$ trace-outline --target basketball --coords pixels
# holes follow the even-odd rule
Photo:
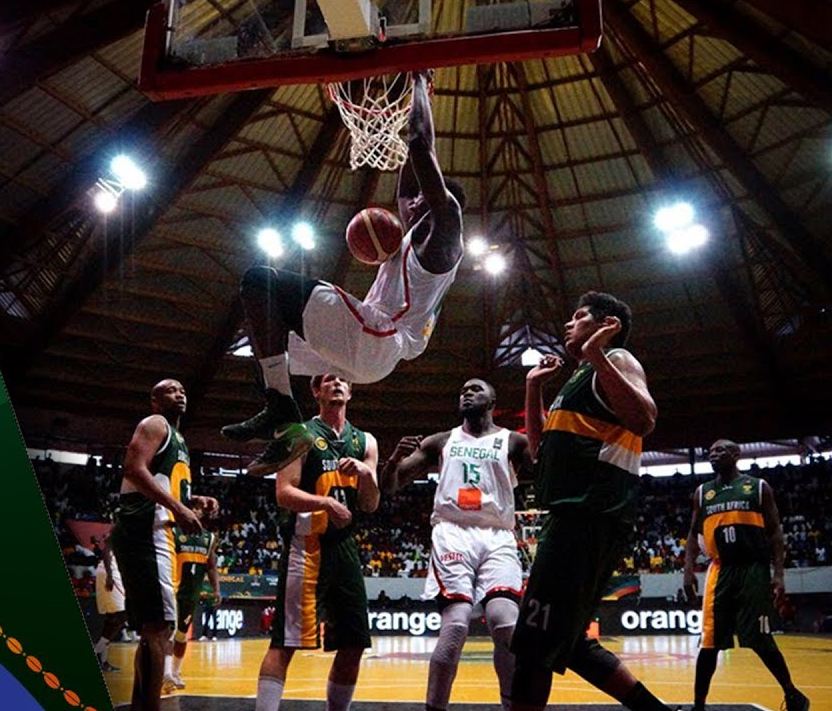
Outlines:
[[[362,210],[353,217],[346,229],[346,241],[351,253],[360,262],[371,265],[381,264],[399,249],[403,238],[403,231],[399,219],[391,212],[385,209],[377,207],[371,207]]]

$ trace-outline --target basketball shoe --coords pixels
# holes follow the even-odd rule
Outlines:
[[[262,410],[250,418],[239,423],[232,424],[222,427],[221,432],[225,437],[235,441],[245,442],[253,440],[261,440],[268,441],[275,438],[275,431],[278,427],[291,423],[300,423],[303,419],[295,401],[289,396],[270,388],[265,391],[266,406]]]
[[[785,711],[809,711],[810,707],[810,702],[808,698],[797,689],[794,688],[786,692],[784,700],[780,708],[785,708]]]
[[[304,425],[299,423],[291,423],[269,443],[264,451],[248,465],[247,470],[250,475],[263,476],[280,470],[305,453],[311,448],[314,438]]]

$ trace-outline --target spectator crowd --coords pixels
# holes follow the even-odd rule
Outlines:
[[[279,532],[282,513],[275,503],[273,481],[240,476],[220,476],[205,470],[197,474],[193,490],[217,498],[221,506],[219,517],[210,523],[219,536],[218,567],[225,574],[257,574],[277,570],[282,544]],[[33,464],[63,552],[79,595],[89,594],[94,588],[94,570],[101,555],[97,543],[88,548],[79,544],[65,523],[70,520],[109,522],[118,503],[121,474],[120,463],[91,457],[86,465],[71,466],[37,458]],[[390,500],[385,498],[375,514],[358,517],[356,532],[366,577],[425,577],[430,545],[430,519],[435,483],[415,483]],[[825,514],[832,509],[832,462],[819,459],[800,466],[788,465],[762,469],[753,464],[749,473],[767,480],[775,492],[785,535],[787,568],[830,565],[832,518]],[[680,571],[683,567],[686,538],[690,522],[692,494],[696,486],[711,477],[678,474],[670,477],[641,477],[641,504],[630,550],[619,568],[620,573]],[[519,555],[527,567],[534,555],[542,514],[534,512],[520,512],[517,527]],[[531,500],[530,492],[520,492],[518,501]]]

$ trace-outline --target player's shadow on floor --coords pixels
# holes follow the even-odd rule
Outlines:
[[[161,706],[162,711],[254,711],[256,701],[252,698],[225,697],[176,696],[163,699]],[[389,702],[354,702],[351,707],[352,711],[422,711],[425,704],[412,702]],[[611,704],[558,704],[551,707],[559,711],[621,711],[622,706]],[[281,711],[320,711],[324,706],[323,701],[299,700],[285,700],[280,704]],[[708,711],[760,711],[762,707],[748,704],[708,704]],[[453,711],[501,711],[501,706],[494,704],[461,703],[452,705]],[[127,709],[128,705],[120,705],[115,709]],[[689,709],[687,704],[682,708]],[[671,708],[677,707],[672,704]]]

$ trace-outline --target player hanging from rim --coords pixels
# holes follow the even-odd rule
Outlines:
[[[425,597],[437,600],[442,616],[439,639],[430,661],[426,707],[430,711],[447,709],[474,603],[483,603],[487,624],[494,643],[493,663],[498,677],[502,704],[508,710],[514,662],[509,646],[517,619],[522,586],[522,575],[514,533],[514,489],[517,484],[516,471],[530,469],[532,464],[527,437],[500,427],[493,422],[496,394],[492,385],[480,379],[470,379],[462,386],[459,398],[459,412],[463,418],[462,426],[424,438],[406,437],[401,440],[385,465],[381,481],[387,494],[439,465],[440,471],[431,522],[433,526],[429,574],[425,588]]]
[[[703,534],[705,549],[711,559],[703,601],[703,632],[696,667],[693,711],[703,711],[720,650],[733,648],[735,632],[741,646],[752,648],[783,689],[785,711],[808,711],[811,701],[794,686],[784,658],[771,634],[770,621],[773,615],[772,595],[779,606],[784,598],[784,545],[778,510],[771,487],[761,479],[741,474],[736,466],[740,453],[739,445],[729,440],[718,440],[709,448],[709,459],[716,478],[696,488],[693,498],[693,513],[685,551],[684,585],[689,600],[695,600],[697,583],[693,570],[699,550],[698,535]],[[773,578],[769,565],[773,558]]]
[[[291,392],[289,374],[310,375],[331,371],[354,383],[376,382],[387,376],[400,360],[417,358],[426,348],[443,300],[455,277],[463,254],[462,219],[464,192],[456,182],[444,180],[435,151],[435,136],[429,100],[427,72],[413,73],[413,97],[409,117],[409,155],[399,174],[397,201],[405,233],[400,250],[380,266],[375,280],[363,301],[329,283],[303,277],[295,273],[260,265],[247,270],[241,282],[241,295],[248,324],[248,330],[265,389],[266,408],[247,420],[221,428],[225,436],[237,441],[261,440],[269,442],[264,452],[247,467],[250,474],[263,475],[278,470],[309,449],[312,439],[301,423],[302,418]]]

